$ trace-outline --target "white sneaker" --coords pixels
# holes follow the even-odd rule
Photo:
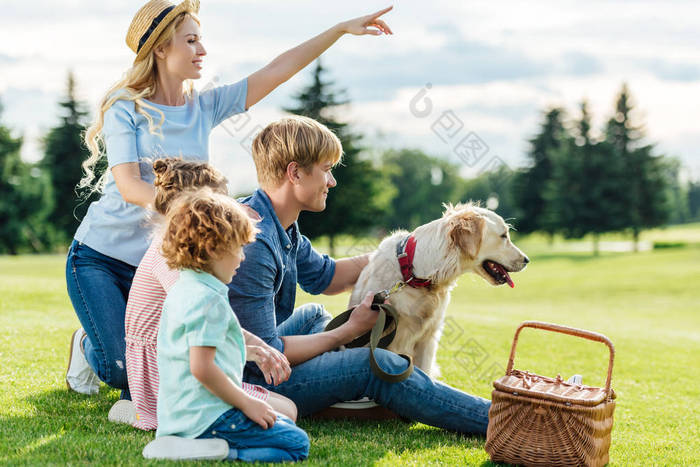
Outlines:
[[[229,448],[228,444],[225,440],[216,438],[208,439],[196,439],[184,438],[176,436],[164,436],[155,439],[146,445],[142,452],[144,458],[151,459],[190,460],[222,460],[227,458],[229,454]]]
[[[334,408],[345,409],[355,409],[357,410],[374,408],[379,406],[376,402],[372,400],[367,397],[362,398],[357,400],[338,402],[330,406]]]
[[[132,425],[136,422],[136,411],[134,403],[129,400],[118,400],[111,408],[108,414],[108,421],[116,423],[122,423]]]
[[[71,340],[68,368],[66,374],[66,382],[68,389],[82,394],[91,395],[98,393],[100,380],[89,365],[82,349],[81,342],[86,333],[81,327],[73,333]]]

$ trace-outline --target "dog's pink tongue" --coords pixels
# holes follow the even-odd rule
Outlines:
[[[496,263],[496,265],[501,273],[504,275],[508,284],[511,288],[514,288],[514,283],[509,274],[505,269],[505,268],[501,266],[502,265]]]
[[[515,286],[513,281],[509,275],[507,271],[506,270],[505,275],[508,284],[511,288],[515,288],[513,287]]]

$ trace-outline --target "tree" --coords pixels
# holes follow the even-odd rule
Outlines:
[[[458,186],[459,176],[457,167],[447,161],[427,155],[418,149],[388,150],[382,155],[383,165],[383,172],[387,174],[391,183],[397,190],[387,214],[384,224],[388,229],[396,229],[401,228],[411,230],[418,226],[440,217],[443,209],[442,204],[446,202],[454,202],[459,200],[456,190]]]
[[[564,111],[560,108],[553,108],[546,112],[538,134],[530,140],[530,149],[528,153],[529,166],[525,169],[516,174],[514,182],[514,193],[519,205],[516,226],[518,231],[525,233],[541,230],[547,232],[551,237],[555,230],[555,226],[546,223],[545,215],[546,209],[544,192],[553,172],[553,154],[561,149],[563,141],[568,137],[567,132],[563,124]]]
[[[624,185],[622,165],[620,160],[616,158],[609,144],[594,141],[591,135],[591,119],[586,101],[580,104],[581,116],[575,124],[575,134],[566,138],[559,150],[554,152],[552,176],[545,188],[545,222],[568,238],[580,238],[588,234],[593,234],[593,251],[596,256],[599,251],[599,234],[606,232],[620,230],[623,226],[624,213],[620,187]]]
[[[622,160],[626,174],[624,184],[620,187],[624,197],[625,216],[624,224],[632,233],[635,251],[637,250],[639,235],[642,230],[664,224],[668,219],[669,208],[667,197],[668,181],[665,172],[663,157],[654,155],[654,145],[643,143],[644,133],[642,127],[635,124],[631,117],[633,107],[627,85],[624,83],[616,101],[615,114],[608,121],[605,133],[607,142],[612,146],[615,156]]]
[[[514,171],[504,164],[493,170],[487,171],[474,178],[466,180],[460,180],[459,199],[463,201],[470,201],[479,202],[480,206],[491,208],[505,219],[507,220],[515,219],[518,214],[518,205],[517,201],[514,197],[513,191]],[[495,200],[496,204],[492,204],[491,200]]]
[[[691,181],[688,187],[688,192],[687,196],[688,200],[688,207],[690,219],[696,221],[700,220],[700,181]]]
[[[23,161],[20,154],[22,143],[22,138],[13,138],[8,128],[0,124],[0,253],[18,254],[23,251],[41,251],[48,248],[50,235],[46,229],[45,220],[48,211],[51,207],[50,188],[46,180],[37,168]],[[3,111],[0,105],[0,117]]]
[[[667,181],[666,198],[670,207],[668,222],[674,224],[689,222],[691,217],[690,213],[689,204],[688,187],[681,182],[681,178],[682,162],[677,158],[666,157],[662,162],[664,175]]]
[[[67,242],[74,234],[87,208],[87,200],[80,200],[76,192],[76,186],[80,179],[82,173],[81,164],[90,154],[83,144],[82,135],[85,130],[84,121],[87,115],[83,104],[76,99],[76,86],[73,74],[69,72],[67,80],[67,92],[64,100],[59,103],[62,112],[61,123],[56,127],[50,130],[44,139],[45,153],[39,165],[50,177],[55,199],[54,207],[50,215],[50,220],[63,242]]]
[[[588,232],[588,227],[585,222],[586,214],[584,207],[586,201],[583,196],[587,188],[587,176],[584,172],[584,161],[589,158],[592,151],[592,142],[590,138],[590,118],[585,104],[581,106],[582,116],[578,123],[579,139],[569,135],[564,135],[559,148],[550,151],[549,160],[551,164],[550,178],[543,182],[542,198],[544,206],[541,215],[541,224],[546,224],[551,230],[562,233],[567,238],[579,238]]]
[[[360,145],[362,136],[351,131],[347,123],[343,123],[335,119],[331,113],[340,106],[347,104],[347,100],[340,98],[344,91],[332,91],[333,82],[324,80],[325,69],[319,60],[313,72],[312,82],[295,96],[296,105],[283,109],[291,113],[312,118],[325,125],[339,137],[343,147],[343,161],[333,170],[338,186],[329,191],[326,208],[322,213],[304,212],[300,215],[299,222],[301,231],[311,237],[327,235],[329,239],[331,255],[335,254],[335,240],[338,234],[360,235],[366,233],[373,226],[379,223],[379,219],[383,216],[393,193],[385,178],[372,162],[363,156],[363,149]]]

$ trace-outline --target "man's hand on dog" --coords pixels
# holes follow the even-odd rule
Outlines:
[[[378,317],[377,311],[371,309],[372,302],[374,297],[374,292],[368,292],[362,301],[354,310],[351,314],[346,324],[353,332],[353,339],[369,331],[374,325]]]

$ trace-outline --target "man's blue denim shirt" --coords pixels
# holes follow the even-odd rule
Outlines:
[[[238,200],[256,211],[262,219],[257,226],[260,230],[255,241],[244,247],[245,258],[229,286],[229,300],[232,307],[244,329],[258,336],[270,345],[283,352],[284,345],[277,332],[277,326],[291,316],[294,308],[297,282],[305,292],[316,295],[324,291],[329,285],[335,273],[335,261],[327,255],[322,255],[313,248],[307,237],[301,235],[296,222],[285,231],[280,222],[266,193],[259,188],[251,196]]]

